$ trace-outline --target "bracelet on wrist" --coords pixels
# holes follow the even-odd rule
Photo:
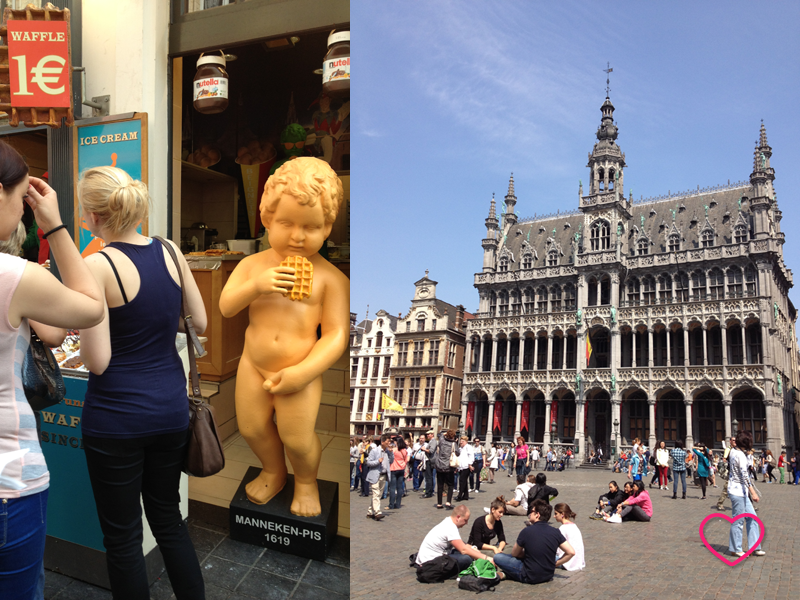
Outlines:
[[[67,226],[64,224],[62,224],[58,226],[43,234],[42,239],[46,239],[52,234],[56,232],[61,229],[66,229]]]

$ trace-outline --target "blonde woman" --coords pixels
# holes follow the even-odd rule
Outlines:
[[[91,232],[106,242],[105,250],[86,258],[86,262],[104,292],[106,319],[98,326],[81,331],[83,360],[90,372],[81,425],[88,469],[103,534],[110,582],[114,597],[148,598],[147,574],[141,547],[142,528],[141,501],[164,560],[177,599],[204,599],[204,585],[196,553],[179,509],[179,483],[188,435],[187,381],[174,342],[181,323],[180,314],[182,293],[186,295],[197,333],[205,331],[207,319],[200,292],[186,262],[176,248],[185,287],[182,291],[176,264],[161,243],[138,233],[137,226],[148,217],[149,205],[147,186],[116,167],[97,167],[84,172],[77,187],[82,214]]]
[[[12,254],[0,254],[0,390],[0,459],[4,466],[0,474],[2,541],[0,548],[0,588],[3,598],[40,598],[44,587],[43,558],[47,525],[46,520],[49,485],[49,473],[39,442],[34,414],[24,397],[22,385],[22,361],[28,349],[30,337],[29,320],[59,328],[92,327],[104,317],[100,289],[82,260],[60,216],[56,194],[43,180],[28,176],[28,167],[18,152],[0,141],[0,240],[10,242],[6,249],[15,247],[18,241],[11,241],[22,217],[25,201],[33,209],[36,221],[43,230],[58,264],[63,284],[42,267]]]

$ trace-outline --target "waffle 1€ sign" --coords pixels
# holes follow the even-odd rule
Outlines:
[[[38,21],[8,20],[7,25],[7,39],[9,51],[9,70],[12,107],[62,108],[71,106],[71,70],[69,46],[69,24],[64,21]]]

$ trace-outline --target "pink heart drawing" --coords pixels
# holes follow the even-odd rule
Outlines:
[[[722,513],[712,513],[705,518],[700,525],[699,530],[700,536],[704,544],[713,555],[729,566],[733,566],[745,560],[759,546],[765,535],[765,529],[762,521],[755,514],[749,513],[743,513],[734,518]],[[749,548],[742,557],[740,557],[735,560],[730,560],[715,550],[707,540],[704,534],[704,527],[712,518],[721,518],[727,521],[731,524],[746,517],[754,519],[759,524],[760,535],[755,545]],[[745,527],[743,532],[743,536],[747,536]]]

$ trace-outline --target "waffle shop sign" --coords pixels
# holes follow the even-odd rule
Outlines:
[[[71,72],[68,23],[61,21],[38,21],[8,20],[7,25],[7,38],[9,53],[9,70],[12,107],[58,108],[71,107],[70,78]]]

